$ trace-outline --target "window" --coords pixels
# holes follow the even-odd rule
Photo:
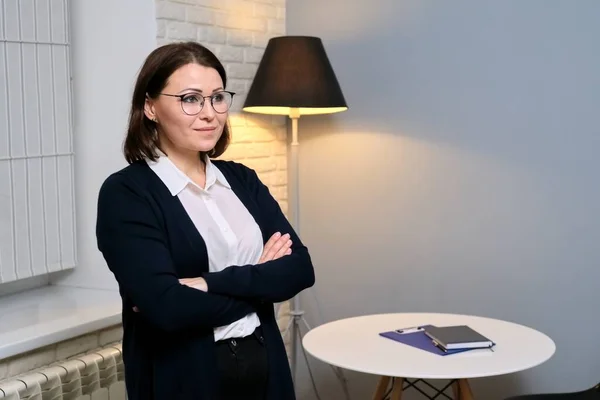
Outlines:
[[[68,0],[0,0],[0,284],[74,267],[76,263],[74,183],[70,61]]]

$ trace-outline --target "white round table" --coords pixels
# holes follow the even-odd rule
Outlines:
[[[531,328],[518,324],[495,319],[465,315],[426,313],[399,313],[362,316],[339,320],[322,325],[311,330],[303,338],[303,345],[307,352],[316,358],[328,364],[350,370],[381,376],[373,400],[382,400],[392,379],[392,399],[401,399],[403,385],[414,386],[409,379],[451,379],[455,399],[473,399],[467,379],[507,374],[535,367],[549,359],[555,353],[555,344],[548,336]],[[380,332],[428,324],[438,326],[467,325],[496,343],[492,352],[488,349],[471,350],[466,352],[442,356],[412,347],[381,336]]]

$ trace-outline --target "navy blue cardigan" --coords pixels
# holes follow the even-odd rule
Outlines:
[[[237,162],[214,160],[215,164],[224,175],[235,193],[253,216],[260,228],[265,242],[276,232],[290,233],[293,243],[291,255],[257,265],[231,266],[219,272],[208,272],[208,257],[205,243],[177,197],[173,196],[145,162],[136,162],[109,176],[100,188],[96,230],[98,246],[118,283],[123,305],[122,319],[124,328],[123,351],[127,392],[129,400],[205,400],[216,400],[217,372],[213,328],[231,323],[251,312],[257,312],[263,328],[269,363],[268,400],[287,400],[295,398],[285,347],[274,316],[273,303],[287,300],[314,284],[314,271],[309,253],[289,224],[276,201],[254,171]],[[205,277],[209,289],[207,293],[179,284],[179,278]],[[132,311],[134,305],[140,309],[139,314]]]

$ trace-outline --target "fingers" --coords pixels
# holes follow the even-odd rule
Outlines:
[[[183,285],[189,286],[193,286],[194,283],[198,283],[197,282],[199,278],[182,278],[184,279],[179,279],[179,282]]]
[[[281,233],[279,232],[275,232],[269,239],[265,244],[263,250],[263,252],[259,261],[259,263],[261,263],[270,260],[267,257],[271,249],[276,242],[281,239]]]
[[[280,250],[290,242],[289,246],[291,246],[291,242],[289,239],[289,234],[285,234],[278,238],[269,248],[264,250],[265,256],[265,260],[268,261],[278,258],[276,256]]]
[[[282,236],[280,232],[275,232],[265,244],[264,248],[267,249],[273,246],[281,237]]]
[[[287,240],[289,241],[285,242],[275,254],[273,258],[273,259],[277,259],[283,257],[284,255],[288,255],[291,254],[291,250],[292,240]]]
[[[291,248],[292,242],[289,234],[281,235],[278,232],[271,237],[266,243],[261,257],[259,263],[277,259],[287,254],[291,254]]]
[[[179,282],[183,285],[206,292],[208,291],[207,284],[204,278],[200,277],[196,277],[198,278],[187,278],[179,279]]]

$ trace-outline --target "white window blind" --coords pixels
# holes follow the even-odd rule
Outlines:
[[[68,0],[0,0],[0,284],[74,267],[76,263],[73,152],[71,109],[71,77],[70,72]]]

